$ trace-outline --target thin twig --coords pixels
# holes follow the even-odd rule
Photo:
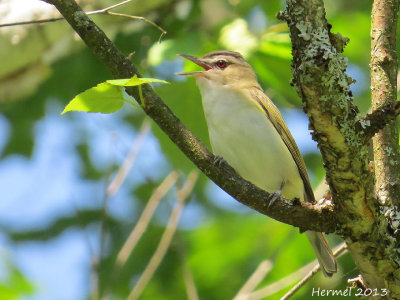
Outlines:
[[[292,284],[299,279],[304,278],[308,276],[312,273],[311,277],[306,280],[309,280],[320,268],[318,263],[316,266],[316,260],[315,260],[291,274],[285,277],[278,281],[273,283],[250,294],[245,300],[256,300],[261,299],[276,293],[287,287]],[[347,247],[344,243],[334,249],[333,253],[335,257],[339,257],[344,253]],[[313,273],[315,269],[318,270]],[[300,282],[304,281],[302,279]],[[297,287],[300,288],[301,286]]]
[[[188,300],[199,300],[199,298],[198,294],[194,280],[193,275],[185,259],[183,263],[183,275],[186,291]]]
[[[103,13],[115,8],[116,8],[132,1],[134,0],[126,0],[121,2],[105,8],[98,10],[87,13],[88,14]]]
[[[199,298],[194,278],[193,279],[193,274],[189,265],[188,262],[186,251],[184,244],[182,240],[179,235],[176,238],[177,243],[176,241],[177,246],[176,248],[178,253],[181,260],[183,275],[187,297],[188,300],[199,300]]]
[[[105,224],[108,214],[107,209],[108,205],[108,201],[119,189],[126,177],[129,171],[132,167],[139,151],[143,144],[145,138],[150,129],[150,123],[148,119],[145,119],[142,124],[140,128],[139,132],[136,138],[130,151],[122,164],[115,177],[110,184],[106,185],[103,202],[103,214],[102,219],[100,225],[100,231],[99,238],[100,246],[98,262],[101,262],[102,255],[105,242],[105,232],[106,234]],[[91,299],[99,299],[100,292],[100,288],[99,284],[100,280],[100,275],[97,271],[97,278],[95,278],[94,283],[95,287],[97,284],[97,289],[94,289],[94,292]]]
[[[315,261],[314,261],[310,263],[301,268],[295,272],[273,283],[255,291],[250,294],[246,299],[247,300],[256,300],[264,298],[268,296],[276,293],[297,281],[307,274],[310,270],[315,265]]]
[[[107,11],[106,14],[111,15],[120,16],[133,19],[141,20],[150,24],[155,27],[161,31],[161,34],[158,41],[160,44],[162,36],[168,33],[166,31],[161,27],[150,20],[144,17],[140,16],[135,16],[119,13],[115,13]]]
[[[397,101],[393,102],[389,102],[383,105],[378,108],[374,109],[374,111],[370,113],[363,118],[357,121],[355,125],[356,130],[363,133],[363,137],[364,143],[369,142],[372,137],[392,121],[396,119],[396,118],[400,113],[400,103]]]
[[[285,294],[281,299],[282,300],[286,300],[288,299],[311,279],[320,269],[320,265],[318,264],[300,281]],[[347,248],[347,247],[346,243],[343,243],[337,247],[336,248],[333,252],[334,256],[337,257],[346,252]]]
[[[260,263],[256,270],[254,272],[249,278],[234,298],[234,300],[246,300],[249,293],[251,293],[269,272],[272,268],[273,264],[270,260],[264,260],[264,261]]]
[[[184,206],[185,199],[189,196],[197,180],[198,176],[198,171],[196,170],[190,173],[186,182],[182,189],[178,190],[176,193],[176,203],[169,219],[165,230],[163,234],[159,244],[150,261],[136,284],[133,288],[127,299],[130,300],[138,299],[138,298],[148,283],[161,262],[167,251],[171,242],[173,236],[176,230],[177,225]]]
[[[117,256],[116,262],[115,269],[119,270],[124,266],[127,260],[146,229],[152,216],[160,201],[167,193],[176,182],[178,178],[178,174],[176,171],[172,171],[155,190],[149,199],[147,204],[138,220],[136,225],[127,239]]]
[[[0,28],[3,27],[9,27],[23,25],[30,25],[46,23],[54,22],[62,20],[64,20],[64,18],[62,17],[54,17],[56,18],[51,18],[36,20],[25,21],[8,23],[0,24]]]
[[[143,234],[146,230],[155,210],[162,199],[172,187],[176,182],[178,178],[178,173],[175,171],[171,171],[161,183],[154,191],[150,197],[135,226],[119,252],[117,256],[116,261],[111,274],[109,283],[104,294],[106,295],[103,299],[109,299],[107,298],[111,293],[111,291],[115,282],[117,281],[120,270],[123,268],[138,242]]]
[[[87,15],[112,15],[125,17],[133,19],[141,20],[148,23],[159,30],[161,34],[158,40],[160,42],[163,35],[167,33],[164,29],[150,20],[144,17],[140,16],[135,16],[126,14],[118,13],[114,13],[109,10],[111,10],[118,7],[130,2],[134,0],[126,0],[111,6],[101,9],[93,11],[86,12]],[[9,27],[23,25],[28,25],[48,23],[57,21],[64,20],[64,17],[54,17],[56,18],[51,18],[36,20],[25,21],[8,23],[0,24],[0,28],[3,27]]]
[[[131,169],[141,148],[146,137],[150,129],[150,121],[146,118],[143,122],[139,130],[139,132],[133,144],[129,153],[122,164],[116,175],[112,181],[108,186],[106,190],[107,197],[111,197],[116,194],[119,189],[126,178],[127,175]]]
[[[63,20],[66,18],[62,17],[49,18],[37,20],[23,21],[10,23],[0,24],[0,28],[3,27],[8,27],[22,25],[40,24],[43,23],[53,22]],[[104,14],[108,12],[110,10],[125,4],[134,0],[126,0],[111,6],[101,9],[93,11],[86,12],[87,15]]]

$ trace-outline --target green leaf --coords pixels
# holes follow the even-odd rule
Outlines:
[[[5,273],[0,283],[0,294],[2,300],[17,300],[34,294],[35,290],[34,286],[14,264],[14,262],[9,260],[7,256],[1,259],[2,267],[5,267]]]
[[[137,86],[148,83],[159,82],[164,83],[168,83],[168,82],[163,80],[152,78],[138,78],[136,74],[135,76],[129,79],[125,79],[107,80],[106,82],[113,85],[118,86]]]
[[[138,78],[136,75],[131,78],[127,79],[107,80],[106,82],[98,84],[97,86],[87,90],[80,94],[70,101],[61,114],[63,114],[69,111],[84,111],[89,112],[112,113],[121,109],[125,100],[126,101],[135,105],[134,103],[128,100],[123,97],[123,91],[120,87],[135,86],[139,86],[139,90],[141,84],[156,82],[169,83],[163,80],[151,78]],[[141,97],[141,101],[143,104],[142,95]]]
[[[114,85],[106,83],[101,83],[94,87],[89,89],[79,94],[73,99],[71,100],[65,108],[62,113],[63,114],[69,111],[84,111],[89,112],[112,113],[117,111],[122,108],[124,101],[122,90],[118,87]]]

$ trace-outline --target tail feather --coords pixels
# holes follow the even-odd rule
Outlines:
[[[310,242],[318,260],[322,270],[325,276],[330,277],[337,272],[337,263],[335,258],[329,246],[323,233],[316,232],[310,231],[306,231],[305,233]]]

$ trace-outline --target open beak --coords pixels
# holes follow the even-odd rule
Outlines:
[[[184,54],[177,54],[193,62],[203,68],[204,68],[204,71],[185,72],[174,73],[177,75],[192,76],[198,74],[202,74],[202,73],[211,69],[212,69],[212,66],[209,64],[196,57]]]

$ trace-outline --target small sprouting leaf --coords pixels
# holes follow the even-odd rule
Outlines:
[[[63,114],[69,111],[84,111],[89,112],[112,113],[117,111],[122,108],[123,104],[125,101],[135,105],[132,101],[123,98],[123,87],[132,86],[139,86],[140,100],[143,108],[144,106],[144,101],[140,85],[154,82],[169,83],[163,80],[151,78],[138,78],[136,74],[133,78],[125,79],[109,80],[98,85],[81,93],[71,100],[62,113]]]
[[[108,113],[112,113],[117,111],[122,108],[124,102],[123,93],[121,89],[117,86],[111,84],[105,83],[101,83],[94,87],[89,89],[77,95],[75,98],[71,100],[65,108],[62,113],[63,114],[69,111],[78,111]]]
[[[136,74],[135,76],[129,79],[125,79],[107,80],[106,82],[113,85],[118,86],[138,86],[143,84],[155,82],[168,83],[168,82],[163,80],[152,78],[138,78]]]

